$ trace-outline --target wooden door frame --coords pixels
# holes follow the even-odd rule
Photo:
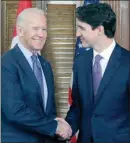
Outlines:
[[[6,33],[6,1],[1,1],[1,54],[4,53],[5,45],[6,41],[5,43],[6,39],[6,35],[5,37]]]

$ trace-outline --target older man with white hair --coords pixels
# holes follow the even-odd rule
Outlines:
[[[51,67],[48,61],[44,58],[39,55],[38,51],[42,50],[46,40],[47,36],[47,22],[45,13],[41,10],[36,8],[28,8],[21,12],[17,18],[16,24],[18,39],[18,43],[10,50],[2,56],[2,66],[1,70],[2,74],[2,101],[1,99],[2,107],[2,142],[24,142],[28,143],[33,142],[45,142],[46,137],[53,137],[56,135],[62,136],[64,138],[69,138],[72,133],[71,129],[69,125],[65,120],[60,118],[56,118],[56,109],[54,95],[54,86],[53,75]]]

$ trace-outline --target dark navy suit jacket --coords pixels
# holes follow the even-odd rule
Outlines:
[[[73,79],[72,98],[73,102],[67,115],[66,119],[71,126],[74,134],[79,128],[79,132],[78,141],[81,143],[86,143],[90,141],[90,137],[93,137],[94,142],[101,143],[113,143],[126,142],[130,143],[130,86],[130,52],[124,49],[117,44],[116,44],[115,48],[111,56],[104,74],[99,87],[98,92],[94,101],[93,89],[92,76],[92,70],[93,50],[91,49],[87,52],[82,55],[78,56],[75,60],[73,70],[74,75]]]
[[[41,140],[44,142],[44,139],[48,136],[54,136],[57,127],[57,123],[54,119],[56,116],[56,109],[54,97],[54,84],[52,70],[50,65],[45,59],[40,56],[39,57],[40,63],[41,63],[46,80],[47,83],[48,93],[47,107],[45,113],[44,111],[42,98],[40,90],[40,87],[32,70],[28,62],[21,51],[17,45],[12,49],[10,50],[2,56],[1,66],[2,66],[1,70],[2,74],[1,76],[2,80],[2,96],[1,101],[2,107],[1,111],[2,119],[2,142],[37,142]]]

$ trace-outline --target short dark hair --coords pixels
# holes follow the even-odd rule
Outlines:
[[[92,29],[94,29],[101,25],[104,27],[104,31],[106,36],[109,38],[113,38],[115,34],[116,28],[116,15],[110,6],[111,5],[109,5],[105,3],[98,3],[94,4],[90,4],[78,7],[76,10],[76,17],[77,17],[79,21],[86,23],[92,26]]]

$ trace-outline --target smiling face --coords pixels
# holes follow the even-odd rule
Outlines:
[[[42,50],[43,47],[45,43],[47,36],[47,23],[45,15],[37,13],[30,13],[26,16],[25,16],[24,20],[23,24],[24,22],[23,26],[18,26],[18,35],[19,35],[23,45],[25,45],[23,46],[31,51],[37,51]]]
[[[82,46],[86,48],[88,48],[92,47],[96,44],[98,40],[98,36],[99,32],[98,28],[97,28],[93,30],[91,26],[91,25],[88,24],[80,21],[78,19],[77,24],[78,28],[77,29],[76,35],[78,38],[79,36],[82,43]]]

